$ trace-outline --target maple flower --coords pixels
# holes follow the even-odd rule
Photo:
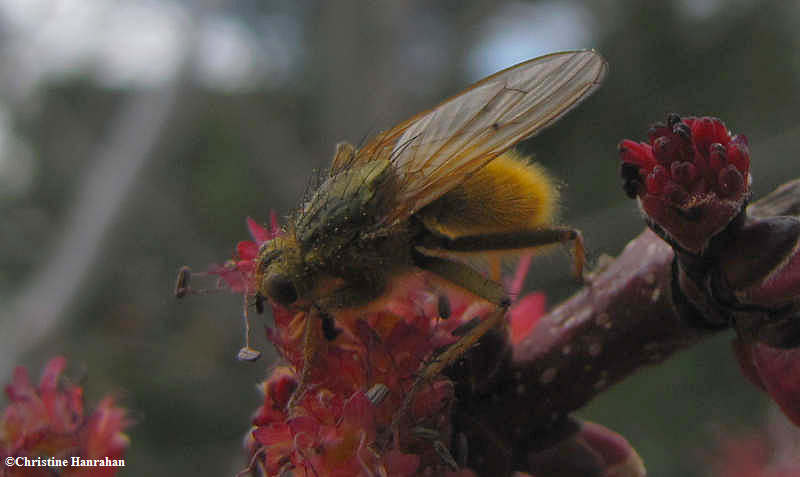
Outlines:
[[[232,293],[243,294],[247,296],[254,295],[256,291],[255,276],[255,269],[259,249],[262,244],[276,237],[281,233],[276,214],[273,210],[270,215],[270,226],[267,230],[250,217],[246,218],[247,226],[253,240],[239,242],[235,248],[235,258],[226,260],[223,265],[210,265],[207,274],[219,276],[220,281],[219,285],[226,285]]]
[[[739,213],[749,197],[750,185],[750,160],[747,138],[742,135],[731,135],[720,119],[707,117],[681,117],[672,113],[665,124],[655,124],[648,132],[648,142],[622,141],[618,146],[622,165],[621,173],[624,183],[624,188],[629,197],[638,198],[643,211],[656,227],[664,232],[676,243],[691,253],[701,253],[711,238],[726,227]]]
[[[333,476],[376,475],[412,476],[424,469],[437,475],[456,476],[472,475],[464,470],[456,471],[455,462],[448,449],[451,436],[449,413],[454,397],[454,386],[444,375],[420,386],[407,410],[397,419],[398,411],[406,405],[405,399],[416,381],[416,373],[435,352],[456,341],[459,327],[491,311],[491,304],[475,304],[469,296],[450,290],[433,290],[423,273],[404,277],[394,283],[375,311],[349,315],[343,312],[336,315],[336,325],[342,327],[334,340],[325,342],[317,354],[309,379],[309,388],[290,411],[286,407],[299,382],[298,371],[303,369],[302,330],[306,316],[302,312],[294,314],[279,306],[272,305],[275,327],[268,330],[268,336],[289,366],[278,366],[261,386],[265,401],[254,418],[248,449],[263,475],[279,475],[290,468],[295,475]],[[438,314],[439,300],[447,300],[452,314],[445,320]],[[381,439],[393,442],[382,449]]]
[[[647,144],[624,140],[619,144],[624,189],[629,196],[638,199],[650,227],[670,244],[676,252],[673,293],[688,323],[709,329],[721,329],[732,325],[737,330],[734,351],[743,372],[750,381],[768,393],[795,424],[800,425],[800,330],[796,311],[800,294],[800,221],[792,215],[752,216],[745,207],[750,194],[750,158],[746,139],[741,135],[732,135],[721,121],[715,118],[682,118],[674,114],[668,116],[667,124],[657,124],[650,129]]]
[[[516,345],[522,341],[533,329],[546,312],[547,301],[545,293],[533,292],[514,300],[509,310],[509,340],[512,346]],[[518,297],[523,287],[525,278],[529,269],[532,257],[525,254],[518,262],[515,273],[505,284],[510,296]]]
[[[59,356],[50,360],[45,367],[38,387],[33,386],[25,367],[17,367],[13,373],[12,382],[4,389],[10,402],[3,412],[0,422],[0,456],[4,462],[7,457],[50,458],[68,459],[72,458],[121,460],[129,440],[123,431],[131,424],[125,410],[114,405],[113,399],[109,397],[104,398],[94,411],[87,415],[84,408],[83,391],[80,386],[65,383],[59,378],[66,366],[66,358]],[[91,476],[109,477],[115,475],[117,466],[68,466],[59,468],[37,467],[5,467],[6,476],[50,476],[55,470],[60,476]]]

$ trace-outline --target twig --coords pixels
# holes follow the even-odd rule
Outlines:
[[[477,390],[472,386],[460,386],[455,416],[456,428],[467,436],[469,444],[469,466],[482,475],[509,475],[512,470],[527,469],[530,457],[559,439],[558,430],[563,426],[569,413],[585,405],[594,397],[644,366],[662,362],[676,352],[698,343],[719,330],[700,329],[690,326],[677,310],[672,291],[672,265],[674,253],[667,243],[648,229],[631,242],[614,261],[594,277],[592,283],[544,316],[528,337],[513,349],[513,358],[505,361],[500,372]],[[748,209],[751,216],[797,215],[800,211],[800,179],[786,184]],[[496,344],[474,349],[463,366],[496,358],[497,348]]]

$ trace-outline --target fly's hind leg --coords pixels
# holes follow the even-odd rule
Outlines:
[[[497,309],[490,318],[483,321],[445,351],[423,370],[421,379],[428,380],[439,374],[479,340],[486,333],[501,323],[510,304],[510,300],[502,286],[498,282],[487,279],[468,266],[456,262],[414,251],[414,262],[418,267],[432,272],[496,305]],[[587,284],[588,278],[584,273],[586,258],[583,238],[580,230],[564,227],[544,227],[533,229],[523,229],[519,231],[462,236],[451,238],[429,229],[419,242],[423,249],[461,253],[527,249],[560,243],[572,242],[574,247],[575,274]]]
[[[429,230],[420,243],[423,248],[453,252],[469,253],[493,251],[507,251],[529,249],[562,243],[572,242],[576,276],[584,282],[588,281],[584,272],[586,261],[586,256],[583,238],[579,230],[566,227],[546,227],[533,229],[523,229],[518,231],[462,236],[451,238]]]
[[[417,267],[431,272],[495,305],[496,309],[487,319],[483,320],[424,367],[406,395],[403,404],[393,418],[390,431],[394,431],[410,406],[416,394],[422,385],[440,374],[480,340],[486,333],[502,324],[511,302],[503,287],[497,282],[486,278],[468,266],[449,260],[424,254],[415,249],[412,253],[414,263]],[[581,233],[576,229],[561,227],[546,227],[499,233],[482,234],[452,238],[438,233],[430,229],[417,242],[422,249],[461,253],[527,249],[568,242],[573,242],[574,246],[575,274],[584,282],[588,282],[584,269],[586,259],[583,239]],[[391,436],[383,436],[384,442],[378,442],[380,448],[387,443]]]

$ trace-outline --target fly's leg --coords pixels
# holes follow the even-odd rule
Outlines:
[[[494,256],[488,256],[489,271],[488,275],[493,281],[500,282],[502,278],[502,262],[500,257]]]
[[[301,401],[308,389],[312,370],[317,353],[321,340],[322,328],[318,322],[316,310],[314,310],[305,317],[303,340],[303,367],[300,373],[300,379],[297,387],[289,400],[287,406],[290,416],[297,402]]]
[[[507,299],[493,311],[487,319],[481,320],[479,324],[471,329],[456,342],[451,345],[443,352],[436,356],[434,360],[423,369],[412,389],[422,382],[426,382],[441,374],[444,369],[455,361],[473,346],[488,332],[501,326],[511,301]],[[408,395],[406,399],[409,400],[412,396]]]
[[[473,235],[453,238],[438,234],[430,229],[420,241],[419,245],[426,249],[466,253],[473,253],[491,251],[507,251],[525,249],[532,249],[549,245],[572,242],[576,277],[587,282],[584,272],[586,261],[586,256],[583,238],[581,232],[577,229],[562,227],[550,227],[515,231],[511,232]]]
[[[300,373],[298,387],[292,395],[287,406],[290,415],[294,407],[303,397],[311,384],[311,377],[319,349],[325,341],[334,341],[342,331],[336,327],[334,316],[326,311],[355,306],[369,302],[382,293],[385,281],[373,280],[369,284],[360,282],[345,286],[326,296],[320,298],[308,313],[305,319],[303,334],[303,367]]]
[[[495,305],[496,309],[488,318],[482,321],[449,347],[423,368],[405,397],[403,403],[394,416],[389,432],[393,433],[409,408],[416,394],[423,385],[440,374],[480,340],[486,333],[502,324],[511,302],[502,286],[498,282],[486,278],[471,268],[460,263],[425,254],[415,249],[412,253],[414,263],[417,267],[431,272]],[[589,282],[584,273],[586,257],[582,234],[577,229],[552,227],[525,230],[503,233],[483,234],[451,238],[427,229],[428,233],[422,236],[417,243],[421,249],[466,253],[527,249],[562,243],[572,242],[574,246],[575,275],[585,282]],[[392,435],[379,436],[377,443],[378,449],[384,449]]]
[[[398,427],[400,420],[404,417],[417,393],[423,385],[442,373],[444,369],[454,362],[479,341],[481,337],[491,330],[501,326],[511,302],[501,284],[486,278],[471,268],[463,264],[440,258],[425,255],[415,251],[413,257],[415,265],[422,269],[433,273],[452,283],[498,306],[490,316],[471,329],[456,342],[452,344],[444,351],[435,357],[432,362],[424,365],[405,397],[402,404],[393,417],[390,428],[375,442],[378,453],[386,448],[394,432]]]
[[[470,330],[456,342],[451,345],[423,369],[418,380],[427,381],[441,373],[444,369],[471,347],[485,334],[501,324],[506,312],[510,305],[510,300],[502,286],[498,283],[484,277],[473,269],[460,263],[415,252],[414,259],[415,263],[418,267],[433,273],[497,306],[497,308],[488,319],[482,321]]]
[[[472,346],[486,333],[501,323],[510,304],[510,300],[502,286],[498,282],[487,279],[468,266],[448,260],[427,255],[415,250],[413,254],[414,264],[423,269],[430,271],[496,305],[497,309],[490,318],[485,320],[453,344],[423,371],[420,379],[428,380],[436,376]],[[575,274],[585,282],[589,282],[584,273],[586,257],[582,235],[578,229],[558,227],[523,230],[504,233],[483,234],[451,238],[430,230],[418,241],[423,249],[451,252],[479,252],[526,249],[561,243],[573,242],[574,246]]]

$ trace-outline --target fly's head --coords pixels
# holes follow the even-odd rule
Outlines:
[[[303,308],[306,303],[311,280],[309,276],[308,269],[298,244],[291,234],[285,234],[263,244],[258,254],[256,270],[256,282],[259,294],[265,297],[275,304],[283,307],[292,309]]]

